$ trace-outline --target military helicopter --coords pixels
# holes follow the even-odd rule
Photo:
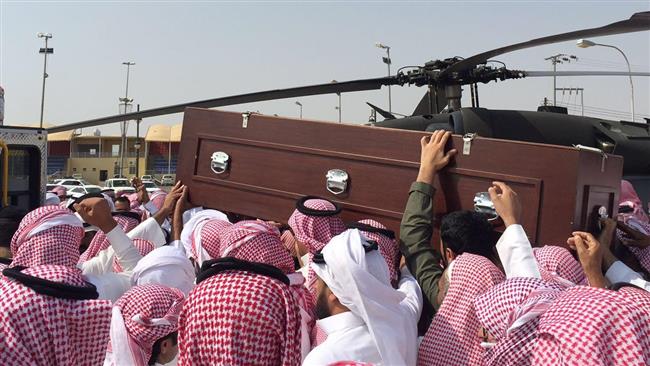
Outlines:
[[[650,72],[567,71],[563,72],[528,71],[489,66],[488,61],[497,56],[523,49],[583,38],[603,36],[650,30],[650,12],[634,13],[629,19],[600,27],[580,30],[543,37],[494,49],[465,58],[456,57],[426,62],[423,66],[403,68],[394,75],[383,77],[264,91],[197,101],[100,118],[48,128],[50,133],[182,112],[188,107],[209,108],[295,97],[374,90],[391,85],[405,85],[426,86],[427,90],[410,117],[397,118],[375,106],[371,106],[387,119],[374,125],[383,127],[427,131],[446,129],[458,134],[476,133],[480,136],[570,146],[578,144],[625,156],[624,176],[650,176],[650,124],[624,121],[616,121],[539,111],[492,110],[478,107],[478,84],[530,77],[601,75],[606,76],[650,76]],[[461,107],[462,88],[468,84],[472,95],[472,107]]]

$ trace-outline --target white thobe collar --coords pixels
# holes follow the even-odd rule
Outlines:
[[[326,334],[330,335],[336,332],[361,326],[366,326],[362,318],[354,314],[350,310],[342,313],[330,316],[324,319],[318,320],[317,324]]]

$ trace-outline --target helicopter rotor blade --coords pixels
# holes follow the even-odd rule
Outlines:
[[[393,76],[385,77],[314,85],[250,93],[191,102],[128,113],[99,118],[47,128],[48,133],[59,132],[113,123],[183,112],[188,107],[209,108],[280,99],[326,94],[352,92],[380,89],[382,86],[400,84],[399,78]]]
[[[474,68],[476,65],[484,63],[488,60],[500,55],[518,50],[544,45],[584,38],[605,36],[626,33],[650,30],[650,11],[633,14],[629,19],[613,23],[602,27],[586,29],[554,35],[535,39],[498,48],[478,54],[455,63],[442,71],[438,76],[439,79],[443,79],[452,73],[466,70]]]
[[[631,76],[636,77],[646,77],[650,76],[650,72],[629,72],[607,71],[541,71],[521,71],[525,77],[544,77],[555,76],[559,77],[566,76],[623,76],[627,77]]]

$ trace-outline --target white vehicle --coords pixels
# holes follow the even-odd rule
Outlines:
[[[174,185],[174,181],[175,179],[173,175],[165,174],[167,175],[163,175],[161,181],[161,185],[166,186],[170,186]]]
[[[131,193],[135,193],[135,189],[133,188],[128,180],[124,178],[115,178],[106,180],[104,189],[111,189],[115,191],[115,193],[122,192]]]
[[[71,190],[71,189],[76,187],[90,185],[89,183],[83,180],[79,179],[62,179],[55,182],[55,184],[62,186],[64,186],[67,190]]]
[[[161,189],[152,181],[145,181],[143,180],[142,182],[145,187],[147,192],[150,194],[154,192],[158,191]]]
[[[68,190],[68,194],[73,198],[78,198],[86,194],[93,193],[101,193],[102,189],[102,187],[95,185],[86,185],[82,186],[78,186]]]
[[[152,175],[143,175],[141,178],[141,179],[143,182],[146,181],[153,181],[154,179]]]

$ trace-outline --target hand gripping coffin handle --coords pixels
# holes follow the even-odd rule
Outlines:
[[[211,168],[213,172],[217,174],[221,174],[227,171],[229,167],[230,161],[230,157],[227,153],[220,151],[213,153],[211,157]]]
[[[340,169],[332,169],[327,172],[326,177],[326,189],[331,193],[335,195],[339,195],[346,192],[349,178],[348,172]]]
[[[488,221],[492,221],[496,220],[499,216],[490,197],[488,192],[479,192],[475,194],[474,201],[474,207],[475,211],[486,215],[488,220]]]

